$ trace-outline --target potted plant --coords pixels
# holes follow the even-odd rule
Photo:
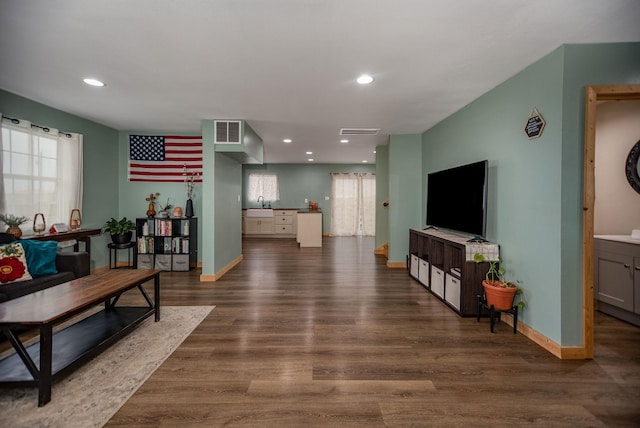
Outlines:
[[[103,232],[111,235],[112,242],[115,244],[125,244],[130,242],[132,237],[133,231],[135,228],[135,224],[130,220],[125,217],[119,220],[112,218],[103,226]]]
[[[6,233],[13,235],[17,239],[21,238],[22,234],[22,231],[19,226],[30,220],[26,217],[22,216],[16,216],[12,214],[0,214],[0,220],[8,226]]]
[[[168,212],[173,206],[170,202],[169,198],[168,198],[165,204],[158,203],[159,211],[158,215],[162,218],[168,218],[169,216],[169,212]]]
[[[503,266],[498,265],[503,261],[499,257],[498,260],[488,260],[489,264],[489,268],[483,281],[483,285],[485,292],[486,302],[488,306],[492,306],[496,309],[501,310],[508,310],[512,308],[515,295],[520,291],[518,287],[505,279],[505,275],[506,271]],[[477,263],[487,261],[482,254],[476,253],[473,258]],[[525,305],[521,300],[517,305],[521,308]]]

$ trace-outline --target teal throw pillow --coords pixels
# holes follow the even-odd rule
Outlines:
[[[58,247],[56,241],[19,240],[25,251],[27,264],[29,271],[33,277],[36,277],[58,273],[55,261]]]

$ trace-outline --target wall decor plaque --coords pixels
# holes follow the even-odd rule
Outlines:
[[[544,128],[546,124],[541,114],[534,108],[531,113],[526,122],[525,126],[524,131],[528,138],[529,139],[534,139],[540,137]]]

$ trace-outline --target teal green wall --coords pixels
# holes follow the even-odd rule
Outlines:
[[[83,205],[81,209],[83,223],[83,227],[88,228],[102,227],[106,220],[119,215],[119,195],[117,186],[119,173],[118,166],[118,131],[108,127],[2,90],[0,90],[0,113],[7,116],[27,120],[37,125],[55,127],[62,131],[83,134]],[[107,237],[101,235],[91,238],[91,269],[108,265]],[[27,215],[32,219],[35,213]]]
[[[523,322],[560,344],[560,225],[561,199],[562,79],[563,56],[561,50],[557,50],[470,104],[423,134],[423,178],[426,184],[426,173],[485,159],[489,160],[489,179],[487,223],[487,239],[500,245],[501,253],[510,281],[520,281],[525,293],[526,307],[522,314]],[[523,131],[525,123],[533,108],[537,108],[547,122],[541,138],[528,140]],[[540,266],[544,266],[544,281],[540,277]],[[422,213],[426,204],[426,193],[423,197]]]
[[[187,197],[187,191],[184,183],[153,182],[128,182],[129,135],[173,135],[177,133],[132,130],[119,132],[119,166],[120,174],[118,175],[119,185],[120,205],[119,216],[132,219],[146,217],[146,212],[148,208],[148,203],[145,199],[152,193],[160,192],[157,202],[164,204],[168,198],[174,207],[179,206],[185,208]],[[201,213],[202,197],[202,186],[199,182],[195,187],[193,201],[195,216],[199,218]],[[201,232],[201,227],[198,227],[198,259],[200,262],[202,245]],[[178,133],[178,135],[194,135],[196,134]],[[126,256],[121,254],[122,260],[126,260]]]
[[[215,195],[215,187],[216,157],[214,139],[214,120],[203,120],[201,125],[202,129],[203,149],[203,159],[202,214],[200,222],[202,249],[200,254],[202,262],[202,276],[212,276],[216,274],[216,254],[215,241],[217,226],[215,219],[216,202]]]
[[[245,120],[243,123],[244,134],[243,135],[243,142],[247,155],[253,160],[249,163],[263,164],[263,141]]]
[[[563,101],[562,112],[563,129],[562,134],[562,163],[561,167],[562,183],[562,241],[561,256],[562,274],[561,278],[562,290],[562,332],[563,343],[579,343],[582,335],[581,325],[582,303],[582,238],[584,139],[584,121],[585,87],[591,85],[628,84],[640,84],[640,43],[619,43],[613,44],[568,45],[564,47]]]
[[[389,234],[389,253],[388,262],[394,263],[405,262],[408,254],[409,242],[409,228],[420,228],[423,223],[420,216],[423,195],[421,155],[422,151],[420,134],[407,134],[405,135],[391,135],[389,142],[389,193],[390,197],[389,216],[390,221]]]
[[[242,229],[241,206],[242,182],[242,164],[224,154],[216,153],[215,158],[215,224],[215,236],[206,235],[205,239],[215,242],[215,271],[217,272],[228,265],[242,254]]]
[[[389,155],[388,146],[376,146],[376,228],[375,247],[378,248],[389,241],[389,208],[383,207],[382,203],[389,198]]]
[[[330,228],[331,208],[331,200],[325,200],[325,196],[331,197],[331,178],[330,174],[335,172],[346,173],[360,172],[375,173],[375,165],[359,164],[266,164],[262,165],[243,165],[243,195],[242,200],[243,208],[259,207],[261,205],[255,201],[247,199],[248,190],[248,177],[250,173],[262,173],[277,174],[279,178],[280,201],[272,202],[272,208],[307,208],[309,204],[305,204],[305,199],[317,201],[323,213],[323,233],[328,233]]]
[[[587,84],[619,84],[640,82],[640,44],[566,45],[554,51],[429,130],[422,134],[422,174],[424,183],[429,172],[484,159],[489,159],[489,189],[487,239],[499,243],[509,279],[520,281],[525,293],[526,307],[521,315],[523,321],[534,329],[562,346],[580,345],[582,341],[582,200],[584,133],[584,91]],[[546,119],[546,126],[540,139],[528,140],[523,132],[524,123],[534,107]],[[422,213],[423,220],[425,202],[423,194]]]

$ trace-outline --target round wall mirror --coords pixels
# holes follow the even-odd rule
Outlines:
[[[638,141],[632,148],[628,155],[625,168],[627,180],[631,186],[636,192],[640,193],[640,141]]]

